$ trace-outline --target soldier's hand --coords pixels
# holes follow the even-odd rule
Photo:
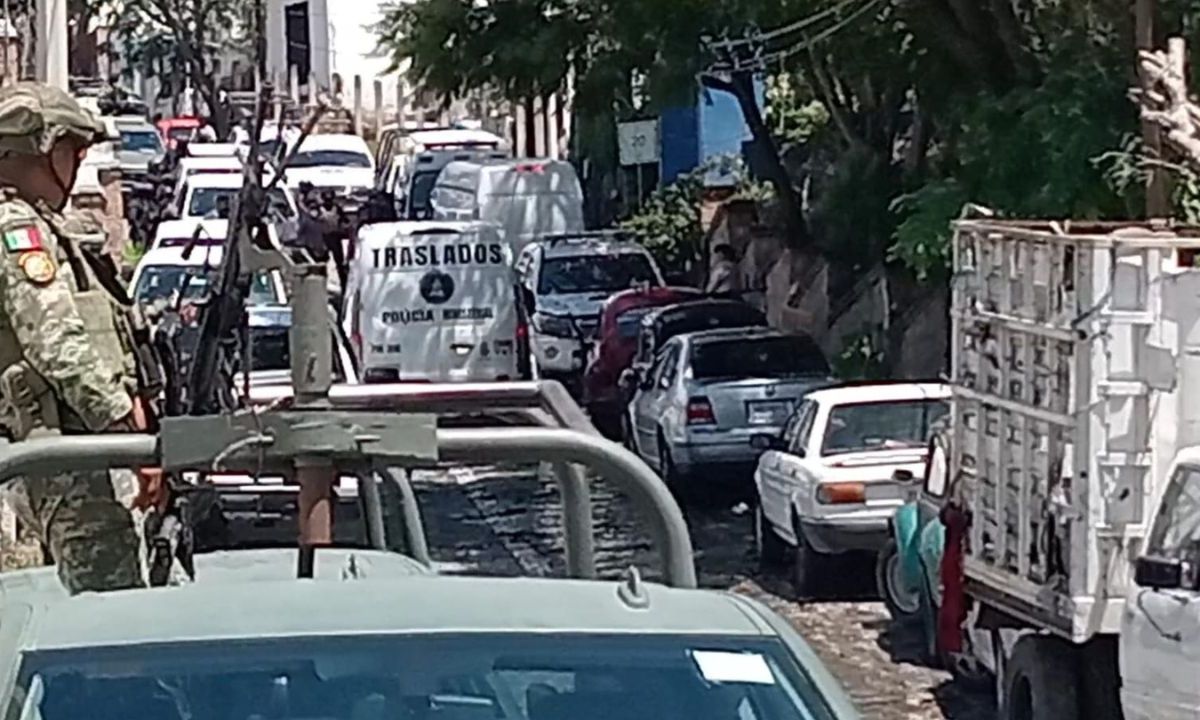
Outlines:
[[[113,423],[108,429],[109,432],[120,433],[139,433],[144,432],[149,428],[145,407],[141,399],[136,396],[132,398],[133,408],[131,412],[123,418]]]
[[[145,511],[155,507],[161,512],[165,511],[169,500],[169,496],[162,469],[158,468],[139,468],[136,472],[138,480],[138,492],[133,501],[133,508]]]

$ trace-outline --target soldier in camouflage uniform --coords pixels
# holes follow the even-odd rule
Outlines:
[[[21,83],[0,89],[0,408],[0,433],[16,440],[38,433],[76,434],[146,430],[145,406],[136,398],[136,366],[123,308],[106,286],[95,261],[79,248],[61,214],[86,149],[104,136],[104,127],[63,91],[39,84]],[[116,498],[108,471],[21,479],[17,487],[18,509],[49,552],[69,593],[144,586],[137,536],[130,513]]]

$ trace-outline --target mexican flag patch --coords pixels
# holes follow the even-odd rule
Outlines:
[[[3,237],[5,248],[10,252],[22,252],[42,249],[42,237],[39,229],[34,225],[4,232]]]

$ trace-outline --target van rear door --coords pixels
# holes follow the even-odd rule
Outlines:
[[[361,261],[370,267],[361,290],[364,365],[370,378],[377,381],[485,381],[516,377],[516,337],[518,318],[509,255],[495,228],[460,230],[433,227],[397,237],[387,245],[370,247]]]

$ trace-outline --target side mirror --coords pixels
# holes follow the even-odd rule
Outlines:
[[[1183,564],[1180,560],[1149,556],[1140,556],[1135,563],[1135,582],[1139,587],[1154,589],[1177,589],[1183,586]]]

